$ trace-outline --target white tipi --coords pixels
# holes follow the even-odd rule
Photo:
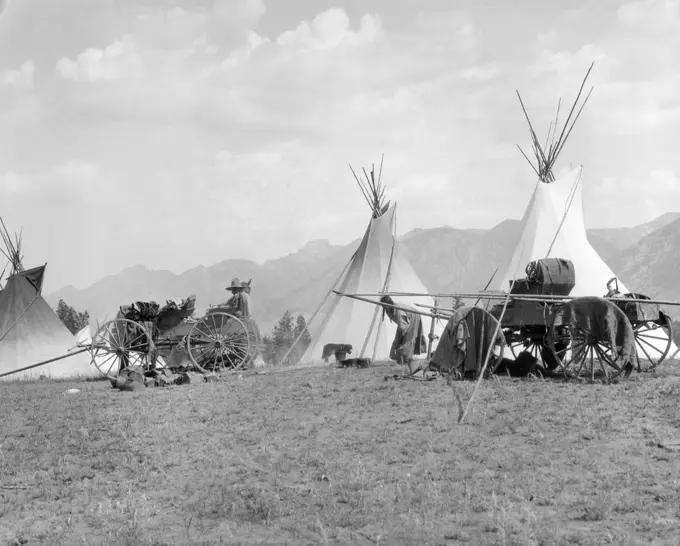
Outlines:
[[[496,289],[507,291],[513,279],[524,275],[526,266],[532,261],[551,257],[567,259],[574,263],[575,285],[570,295],[575,297],[588,296],[604,297],[608,291],[608,282],[617,276],[595,250],[588,240],[584,222],[582,184],[582,167],[571,170],[558,178],[554,177],[552,170],[554,163],[590,94],[586,97],[571,124],[569,123],[578,103],[583,87],[593,65],[590,66],[560,138],[544,153],[524,109],[529,125],[538,166],[530,163],[538,176],[538,181],[521,222],[521,233],[516,248],[509,262],[500,267]],[[641,358],[645,358],[644,348],[658,357],[667,351],[668,357],[678,350],[673,342],[669,347],[669,335],[662,327],[644,334],[645,347],[637,343]],[[621,294],[630,292],[621,281],[617,279],[618,289]],[[653,352],[648,346],[653,346],[657,349]]]
[[[371,358],[375,361],[387,360],[396,329],[395,325],[384,315],[379,305],[337,295],[333,291],[344,293],[376,294],[382,292],[405,292],[427,294],[427,290],[409,262],[400,250],[395,231],[396,204],[383,203],[384,189],[380,184],[380,175],[376,181],[373,169],[364,183],[354,175],[372,210],[372,218],[358,248],[338,278],[308,325],[311,341],[299,362],[300,365],[327,365],[322,359],[322,352],[326,344],[350,344],[354,348],[351,357]],[[412,306],[416,303],[435,306],[435,300],[429,296],[407,297],[393,297],[395,304]],[[431,319],[423,317],[423,334],[427,340],[431,327]],[[434,334],[439,337],[443,331],[444,325],[441,320],[435,320]],[[366,298],[379,303],[379,297]],[[427,309],[422,307],[421,311],[427,313]]]

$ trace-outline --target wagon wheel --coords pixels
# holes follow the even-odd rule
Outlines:
[[[118,318],[107,322],[100,326],[94,335],[89,350],[92,359],[92,363],[102,375],[114,380],[121,370],[131,365],[140,365],[146,370],[151,367],[152,361],[148,353],[151,342],[151,338],[146,328],[138,323],[122,318]]]
[[[595,315],[589,315],[593,306],[599,306],[601,315],[604,306],[607,313],[615,315],[618,324],[630,329],[629,336],[624,336],[628,341],[629,357],[632,357],[634,338],[631,323],[620,308],[603,298],[591,297],[584,297],[573,300],[564,306],[554,317],[549,336],[551,349],[558,361],[562,372],[569,377],[589,377],[592,382],[597,378],[613,379],[624,372],[627,377],[632,369],[630,362],[623,362],[623,366],[618,364],[617,350],[601,329],[599,334],[590,331],[586,325]],[[596,331],[604,325],[595,325]]]
[[[635,345],[637,357],[638,370],[650,371],[656,368],[667,356],[671,348],[673,341],[673,334],[671,320],[664,325],[651,321],[645,322],[634,322],[633,327],[635,339]],[[642,362],[646,363],[643,367]]]
[[[198,369],[204,373],[238,369],[244,366],[251,352],[251,343],[247,328],[243,322],[235,316],[225,312],[215,312],[207,315],[198,320],[192,327],[187,338],[187,345],[189,356]]]

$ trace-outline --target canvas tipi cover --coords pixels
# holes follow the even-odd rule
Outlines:
[[[324,345],[329,343],[350,344],[354,347],[350,357],[359,357],[366,343],[364,357],[371,358],[378,360],[386,360],[397,328],[386,316],[383,321],[381,308],[371,303],[331,294],[324,303],[315,321],[307,327],[312,340],[300,361],[301,365],[325,364],[321,358]],[[388,292],[428,293],[426,288],[405,256],[401,253],[394,233],[395,205],[391,205],[381,216],[371,220],[356,253],[343,274],[336,282],[335,290],[342,293],[355,294],[375,294],[383,291],[386,277],[390,270]],[[413,297],[393,297],[395,304],[412,306],[416,303],[434,306],[434,300],[428,296]],[[426,339],[430,331],[431,318],[423,316],[423,333]],[[441,320],[435,322],[435,335],[441,335],[444,325]],[[380,312],[371,330],[376,308]],[[374,301],[379,302],[379,297],[371,297]],[[424,308],[419,308],[423,312],[429,312]]]
[[[0,373],[4,373],[66,354],[74,345],[74,337],[43,298],[41,292],[45,266],[12,275],[0,293]],[[4,379],[20,379],[37,377],[44,375],[50,378],[59,378],[97,375],[96,370],[90,364],[89,353],[80,353],[52,363],[15,374],[9,375]]]
[[[521,222],[521,234],[516,248],[509,262],[499,269],[500,277],[496,289],[509,291],[511,280],[525,276],[525,268],[529,262],[550,257],[568,259],[574,264],[575,276],[575,285],[570,295],[574,297],[589,296],[604,297],[608,290],[606,285],[615,275],[588,241],[584,220],[582,186],[581,182],[582,168],[573,170],[549,183],[538,181]],[[668,337],[659,342],[646,337],[647,342],[664,348]],[[618,288],[621,293],[630,292],[619,279]],[[676,349],[674,343],[669,352],[671,356]],[[663,336],[660,330],[654,334],[657,338]]]
[[[586,296],[604,296],[607,292],[607,282],[615,275],[591,245],[587,238],[584,220],[582,186],[581,182],[582,168],[577,168],[550,183],[538,182],[521,221],[521,234],[517,245],[510,261],[501,268],[497,289],[509,291],[511,280],[524,277],[527,264],[531,261],[548,258],[562,258],[573,261],[575,272],[575,286],[570,295],[575,297]],[[618,289],[622,292],[629,292],[620,281]]]

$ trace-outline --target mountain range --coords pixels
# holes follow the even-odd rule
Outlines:
[[[61,298],[79,311],[87,310],[92,318],[99,321],[114,317],[119,306],[137,301],[153,300],[163,304],[168,299],[196,294],[199,314],[209,305],[225,301],[229,295],[225,290],[233,276],[252,281],[252,312],[263,333],[269,333],[285,310],[310,317],[358,246],[358,239],[346,245],[333,245],[324,240],[311,241],[294,253],[259,264],[246,260],[226,260],[210,266],[198,266],[179,274],[163,270],[154,270],[138,265],[108,276],[81,290],[68,286],[45,297],[54,308]],[[430,292],[476,291],[482,289],[498,265],[510,257],[520,233],[520,220],[506,220],[491,229],[458,229],[451,227],[412,230],[399,238],[402,250]],[[633,227],[596,229],[588,229],[588,238],[595,249],[631,291],[641,292],[658,299],[680,301],[680,284],[678,265],[680,254],[680,213],[667,213],[653,221]],[[669,308],[675,318],[680,318],[680,308]]]

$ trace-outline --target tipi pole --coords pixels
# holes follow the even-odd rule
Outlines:
[[[0,374],[0,378],[38,367],[60,360],[67,358],[71,356],[79,354],[90,350],[89,347],[68,354],[57,357],[28,366]]]
[[[356,255],[356,250],[355,252],[345,266],[341,273],[336,279],[333,285],[314,312],[311,318],[307,323],[306,328],[301,331],[281,361],[284,363],[292,351],[304,334],[307,329],[308,332],[310,326],[329,297],[335,290],[335,288],[340,280],[345,274]]]
[[[421,311],[411,308],[410,309],[396,304],[393,305],[385,303],[379,303],[374,300],[352,294],[348,294],[335,291],[334,292],[338,295],[342,297],[347,297],[361,301],[365,302],[370,303],[379,307],[384,307],[396,309],[426,317],[430,317],[432,316],[431,312],[427,312]]]
[[[403,296],[420,296],[443,297],[455,297],[463,299],[469,299],[476,298],[492,300],[504,300],[506,296],[506,292],[491,293],[487,294],[473,293],[436,294],[418,293],[385,292],[387,293],[369,294],[356,294],[340,293],[341,295],[362,298],[386,295]],[[511,294],[511,300],[526,301],[564,303],[571,301],[577,297],[571,296],[541,295],[527,296],[515,294]],[[614,297],[604,297],[600,299],[616,302],[653,304],[673,306],[680,306],[680,301]],[[432,309],[435,307],[433,306],[422,304],[416,304],[420,307]],[[365,299],[371,303],[377,303],[373,300]],[[439,307],[441,311],[450,309]]]

